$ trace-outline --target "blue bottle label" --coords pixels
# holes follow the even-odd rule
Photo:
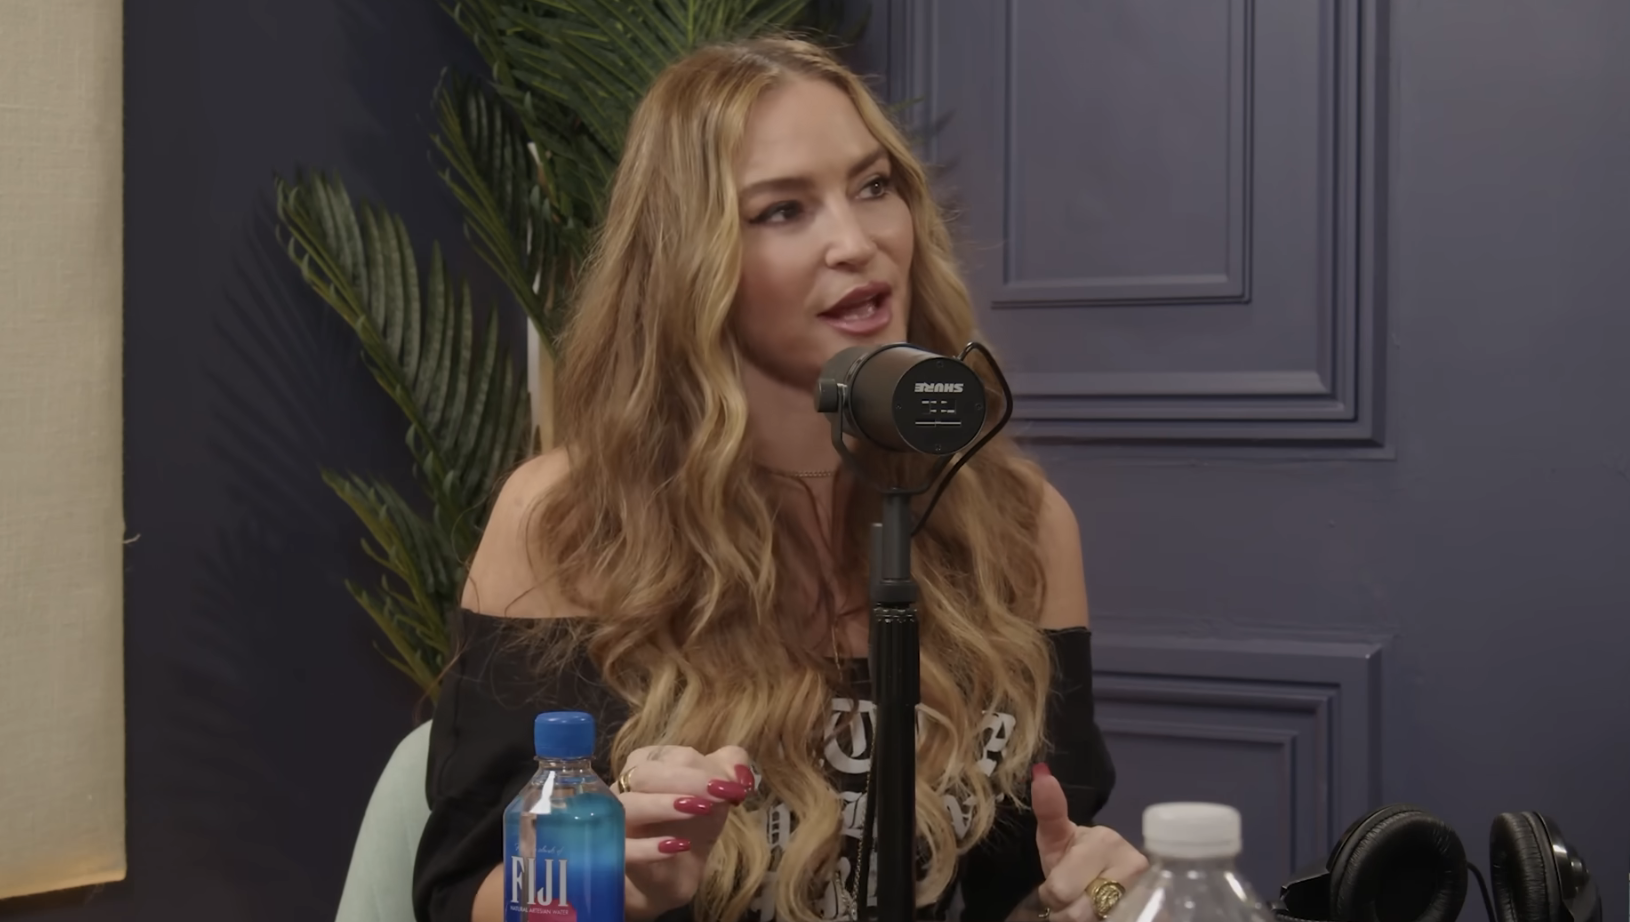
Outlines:
[[[593,790],[595,782],[559,785],[555,773],[544,771],[516,796],[504,814],[503,902],[505,922],[623,922],[625,815],[617,798],[606,790]]]
[[[512,855],[509,859],[507,888],[510,919],[547,919],[553,922],[577,922],[577,913],[571,902],[569,859],[561,857],[532,858]]]

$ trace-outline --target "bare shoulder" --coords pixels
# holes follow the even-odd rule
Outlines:
[[[571,463],[565,450],[558,448],[532,458],[514,470],[505,481],[496,498],[464,586],[462,604],[467,609],[488,615],[518,617],[557,617],[567,614],[551,593],[542,592],[534,565],[536,554],[534,525],[536,509],[567,476]]]
[[[1066,499],[1050,482],[1044,482],[1038,520],[1038,543],[1046,584],[1046,591],[1039,625],[1052,630],[1088,626],[1088,609],[1079,525],[1075,513]]]

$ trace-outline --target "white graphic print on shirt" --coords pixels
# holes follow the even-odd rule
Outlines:
[[[870,769],[876,708],[872,700],[836,697],[831,701],[824,760],[833,775],[842,808],[842,835],[853,841],[838,860],[836,878],[827,882],[814,905],[823,920],[853,919],[849,896],[856,871],[850,856],[858,852],[866,811],[866,776]],[[787,805],[772,801],[765,811],[765,834],[771,856],[771,867],[750,908],[756,922],[773,922],[777,919],[774,901],[775,869],[796,825]],[[1011,737],[1016,721],[1012,714],[987,711],[978,729],[984,754],[976,766],[987,776],[993,773]],[[971,796],[960,802],[946,794],[944,802],[958,836],[965,835],[971,824],[974,802]],[[876,902],[876,879],[875,845],[866,888],[868,905]],[[762,779],[755,770],[755,782],[762,787]],[[839,731],[846,721],[847,731]]]

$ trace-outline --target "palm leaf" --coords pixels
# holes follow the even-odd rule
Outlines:
[[[464,209],[466,235],[552,346],[558,335],[558,317],[545,308],[560,299],[554,289],[560,281],[552,271],[574,242],[553,212],[540,182],[540,169],[527,136],[512,111],[484,84],[455,73],[438,88],[435,99],[440,131],[431,141],[448,166],[439,173]]]
[[[348,581],[347,588],[385,636],[394,654],[389,661],[433,696],[447,651],[445,617],[457,605],[463,582],[463,561],[473,554],[490,506],[492,485],[502,471],[522,460],[530,449],[531,429],[526,395],[490,314],[481,318],[479,335],[469,285],[451,283],[439,246],[432,246],[429,270],[422,283],[409,237],[400,219],[365,202],[354,208],[341,181],[313,175],[276,181],[278,215],[288,254],[307,282],[355,331],[371,374],[404,414],[414,473],[430,503],[428,519],[386,483],[324,471],[324,480],[363,523],[369,536],[363,548],[384,570],[377,591]]]
[[[370,372],[405,415],[415,468],[433,505],[435,522],[449,530],[453,548],[460,556],[472,553],[490,502],[490,469],[520,460],[527,450],[529,410],[514,367],[499,348],[498,328],[491,314],[483,317],[481,351],[474,354],[474,307],[467,282],[453,290],[439,246],[433,246],[428,281],[422,294],[413,248],[401,220],[364,202],[355,210],[341,181],[310,174],[290,183],[276,179],[277,205],[289,255],[313,289],[338,312],[359,337]]]
[[[435,696],[435,680],[445,663],[448,645],[444,614],[457,604],[464,573],[448,543],[446,533],[422,517],[391,487],[378,481],[323,471],[323,479],[360,519],[373,540],[364,542],[364,549],[385,571],[378,594],[348,580],[348,589],[385,635],[396,656],[390,662]]]

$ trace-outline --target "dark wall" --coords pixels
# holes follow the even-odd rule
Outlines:
[[[431,92],[445,63],[479,64],[439,4],[373,0],[194,0],[126,5],[126,431],[127,550],[128,879],[105,887],[0,903],[0,918],[41,922],[201,922],[223,918],[312,922],[333,917],[358,822],[375,778],[395,743],[421,715],[417,690],[375,653],[382,640],[341,582],[367,573],[358,524],[318,478],[319,466],[386,472],[405,480],[408,462],[399,414],[363,368],[351,332],[299,280],[273,240],[272,178],[303,165],[338,170],[352,192],[400,211],[424,253],[435,236],[468,266],[457,210],[428,160]]]
[[[1630,195],[1630,4],[1596,0],[1161,0],[1115,3],[890,0],[870,53],[887,65],[895,98],[924,97],[948,191],[964,208],[961,227],[986,330],[1008,360],[1022,424],[1081,522],[1094,626],[1099,708],[1121,781],[1102,818],[1137,840],[1141,811],[1150,801],[1199,798],[1239,804],[1245,817],[1246,874],[1268,894],[1372,804],[1408,800],[1447,819],[1486,870],[1490,822],[1498,811],[1541,810],[1557,818],[1596,870],[1609,919],[1623,918],[1630,828],[1630,672],[1623,667],[1630,640],[1630,315],[1623,295]],[[1475,895],[1462,918],[1482,918]]]

